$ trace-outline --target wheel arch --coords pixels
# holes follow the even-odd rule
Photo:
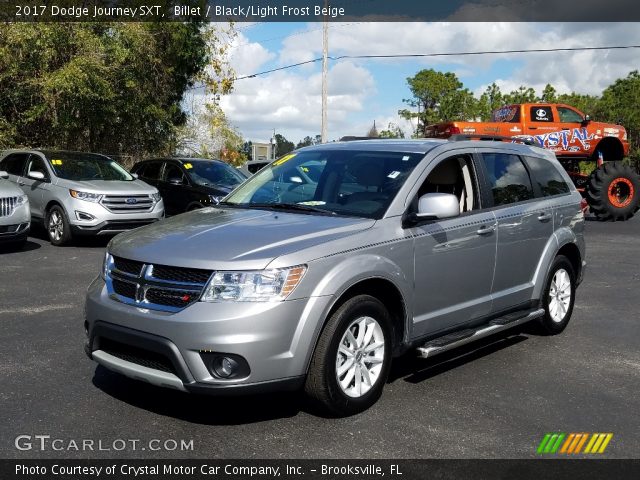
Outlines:
[[[533,277],[533,282],[534,286],[532,294],[532,301],[541,298],[551,266],[555,258],[559,255],[565,255],[569,260],[574,268],[576,279],[581,280],[584,254],[580,246],[582,245],[580,239],[572,229],[568,228],[561,228],[550,238],[546,245]]]
[[[604,161],[618,161],[623,159],[624,155],[624,148],[622,142],[618,138],[614,137],[606,137],[601,139],[596,146],[594,152],[594,156],[597,160],[598,155],[598,151],[602,153]]]

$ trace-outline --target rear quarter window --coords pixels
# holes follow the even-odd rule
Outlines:
[[[539,189],[543,196],[550,196],[566,194],[570,192],[569,186],[566,182],[555,164],[547,160],[537,157],[526,157],[525,160],[531,174],[532,181]]]
[[[528,171],[519,156],[505,153],[483,153],[482,156],[489,185],[495,206],[505,205],[533,199],[534,193]]]

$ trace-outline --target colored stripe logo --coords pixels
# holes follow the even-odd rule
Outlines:
[[[613,436],[613,433],[547,433],[540,443],[537,449],[537,454],[600,454],[604,453]]]

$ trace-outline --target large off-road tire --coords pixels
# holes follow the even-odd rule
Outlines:
[[[391,362],[392,342],[392,331],[390,315],[384,305],[376,298],[366,295],[359,295],[348,300],[333,313],[322,331],[313,355],[305,385],[305,392],[320,408],[335,416],[346,416],[364,411],[376,402],[380,396],[387,379]]]
[[[575,300],[576,286],[576,274],[570,261],[564,255],[558,255],[553,262],[548,275],[541,301],[541,305],[545,312],[543,317],[541,317],[539,322],[541,333],[548,335],[553,335],[561,333],[566,327],[571,317]]]
[[[65,212],[59,205],[53,205],[46,214],[45,225],[46,231],[51,244],[57,246],[61,246],[69,242],[72,236],[70,225]]]
[[[614,221],[621,220],[626,220],[633,216],[640,207],[640,177],[628,166],[624,165],[620,162],[607,162],[591,173],[587,185],[587,193],[586,197],[591,210],[599,220],[610,220]]]

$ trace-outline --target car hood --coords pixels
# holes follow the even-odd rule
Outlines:
[[[5,179],[0,179],[0,198],[5,197],[13,197],[22,195],[23,191],[18,187],[16,185]]]
[[[109,247],[109,252],[114,255],[143,262],[214,270],[231,269],[263,269],[277,257],[354,234],[375,225],[375,220],[344,217],[337,217],[252,209],[224,208],[206,208],[173,217],[154,224],[121,234],[114,238]]]
[[[64,179],[58,179],[57,185],[62,187],[80,190],[93,193],[121,195],[151,194],[157,192],[156,188],[147,184],[141,180],[127,181],[109,181],[101,180],[79,181],[72,181]]]

